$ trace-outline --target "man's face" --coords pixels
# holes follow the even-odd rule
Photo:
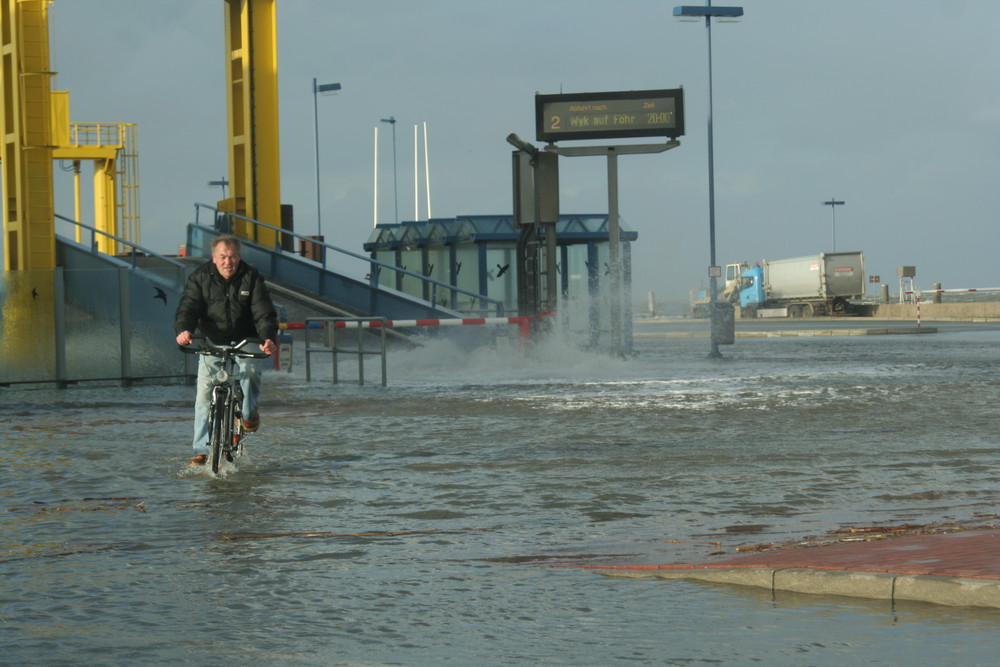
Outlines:
[[[212,255],[212,260],[221,276],[226,280],[231,279],[236,272],[240,259],[239,251],[232,245],[225,243],[219,243],[214,249]]]

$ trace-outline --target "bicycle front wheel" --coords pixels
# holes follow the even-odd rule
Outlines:
[[[223,449],[225,445],[226,427],[228,412],[227,408],[226,391],[216,388],[211,409],[210,429],[211,467],[213,474],[217,474],[223,454]]]

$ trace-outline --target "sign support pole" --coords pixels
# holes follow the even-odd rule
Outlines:
[[[618,187],[618,169],[617,158],[619,154],[648,154],[664,152],[680,145],[679,140],[673,139],[661,144],[635,144],[599,146],[566,147],[550,144],[545,147],[545,151],[568,157],[606,155],[608,170],[608,225],[609,247],[610,291],[609,303],[611,322],[612,350],[615,355],[623,357],[631,352],[631,341],[625,341],[623,334],[624,329],[622,314],[622,282]]]
[[[608,184],[609,295],[612,353],[622,357],[631,352],[631,335],[625,340],[622,310],[622,278],[621,239],[619,222],[618,181],[618,154],[658,153],[680,146],[677,137],[684,134],[683,88],[637,91],[622,91],[549,95],[535,94],[536,140],[548,142],[545,153],[566,156],[584,156],[605,155],[607,160]],[[590,139],[620,139],[638,137],[667,137],[664,144],[634,144],[603,146],[557,147],[555,142],[563,140]],[[535,152],[534,147],[526,148],[516,135],[510,135],[507,141],[529,153]]]
[[[623,348],[622,331],[621,297],[622,293],[621,284],[620,236],[619,219],[617,154],[614,150],[610,150],[607,157],[608,173],[608,222],[610,277],[611,294],[610,303],[612,350],[618,357],[624,357],[626,352]]]

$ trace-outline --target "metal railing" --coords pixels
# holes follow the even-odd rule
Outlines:
[[[111,122],[75,122],[70,124],[70,146],[104,146],[120,148],[125,146],[128,140],[126,126],[134,126],[134,124]]]
[[[185,267],[182,263],[164,256],[124,238],[105,232],[85,223],[79,222],[55,213],[55,218],[75,225],[78,231],[89,232],[90,236],[90,243],[83,243],[82,238],[78,242],[89,247],[93,253],[98,253],[98,235],[108,238],[120,245],[131,249],[126,254],[113,255],[119,259],[127,255],[131,259],[131,268],[136,268],[137,257],[144,256],[150,256],[179,268]]]
[[[311,382],[311,354],[330,354],[332,358],[332,378],[334,385],[339,383],[338,357],[342,354],[356,355],[358,360],[358,384],[364,386],[364,356],[369,355],[380,355],[381,363],[381,383],[383,387],[387,385],[386,342],[387,318],[383,317],[340,318],[334,317],[324,317],[320,318],[306,318],[305,325],[306,336],[305,341],[306,380]],[[338,346],[337,330],[345,325],[353,324],[357,332],[355,349],[348,349]],[[374,350],[366,349],[364,343],[366,328],[362,324],[378,321],[379,348]],[[311,327],[309,323],[318,323],[326,335],[326,343],[318,346],[311,344],[310,333],[317,327]]]
[[[428,285],[431,295],[430,303],[435,303],[439,290],[470,297],[489,307],[485,312],[494,312],[497,317],[504,316],[504,305],[502,300],[479,294],[397,266],[317,240],[312,237],[277,227],[234,213],[220,211],[216,207],[196,201],[195,206],[195,225],[217,227],[216,220],[220,217],[230,219],[229,228],[221,231],[231,232],[231,219],[238,219],[250,223],[253,233],[250,240],[259,243],[259,228],[275,232],[272,250],[279,253],[287,252],[282,246],[283,236],[301,240],[324,248],[320,258],[316,260],[324,269],[328,269],[326,251],[332,251],[342,256],[363,261],[371,267],[368,276],[369,284],[372,289],[379,289],[379,272],[383,270],[391,270],[417,279]],[[200,220],[200,212],[202,208],[213,211],[212,225],[204,225]]]

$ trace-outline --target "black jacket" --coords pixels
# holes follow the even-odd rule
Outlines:
[[[221,344],[233,343],[248,337],[258,337],[262,339],[275,339],[278,329],[277,315],[264,280],[255,268],[241,260],[232,279],[228,281],[224,280],[210,260],[193,272],[188,278],[175,315],[175,334],[185,331],[198,331],[212,341]]]

